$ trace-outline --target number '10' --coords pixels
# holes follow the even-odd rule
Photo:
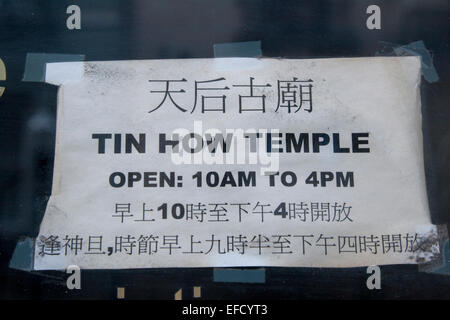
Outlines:
[[[185,213],[185,208],[182,204],[178,203],[176,203],[172,205],[171,210],[172,217],[176,219],[181,219],[184,217]],[[162,205],[157,208],[157,210],[162,212],[162,219],[167,219],[168,215],[168,207],[167,203],[163,203]]]

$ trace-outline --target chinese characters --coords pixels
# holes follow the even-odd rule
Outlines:
[[[300,110],[309,113],[313,112],[313,101],[312,97],[313,81],[312,79],[301,80],[297,77],[287,80],[277,80],[276,86],[269,83],[259,82],[253,77],[249,77],[248,83],[239,83],[228,85],[227,80],[223,77],[219,78],[199,81],[195,79],[193,85],[189,85],[188,80],[184,78],[180,79],[150,79],[149,82],[154,86],[158,86],[150,91],[151,94],[161,94],[161,101],[148,112],[153,113],[163,107],[181,112],[199,113],[216,112],[223,113],[232,112],[228,110],[229,99],[233,96],[236,100],[238,105],[237,110],[238,113],[253,112],[265,113],[269,107],[272,107],[274,112],[298,113]],[[186,94],[190,89],[193,93],[193,101],[191,105],[181,105],[180,100],[182,94]],[[266,99],[270,95],[277,96],[277,103],[272,106],[268,106]]]

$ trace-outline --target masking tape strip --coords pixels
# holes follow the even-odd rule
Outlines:
[[[32,271],[34,264],[34,257],[35,239],[27,237],[18,241],[9,264],[10,268],[19,270],[28,271]]]
[[[249,41],[247,42],[238,42],[215,44],[213,45],[214,53],[214,57],[219,58],[219,57],[223,58],[228,57],[252,57],[257,58],[262,56],[261,45],[261,41]]]
[[[437,72],[434,66],[432,56],[430,52],[426,47],[423,41],[419,40],[405,45],[403,45],[381,41],[380,43],[381,47],[377,52],[376,55],[387,55],[406,56],[413,55],[420,56],[422,64],[421,68],[421,72],[424,78],[427,82],[432,83],[439,81],[439,77]]]
[[[416,41],[403,46],[401,46],[394,48],[394,52],[395,52],[397,56],[412,55],[419,55],[421,58],[422,66],[421,70],[425,80],[431,83],[437,82],[439,79],[439,77],[434,66],[432,57],[429,51],[425,46],[424,42],[421,39],[420,41]]]
[[[430,273],[441,274],[450,275],[450,241],[447,239],[443,247],[443,265],[442,265],[428,272]]]
[[[25,65],[24,75],[22,81],[35,82],[45,82],[46,76],[46,63],[63,62],[67,62],[82,61],[85,59],[85,55],[81,54],[60,54],[38,53],[27,53]]]
[[[213,282],[224,282],[245,283],[265,283],[265,268],[251,269],[244,269],[222,268],[214,268],[213,275]]]

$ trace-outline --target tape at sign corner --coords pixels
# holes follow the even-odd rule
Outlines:
[[[60,54],[38,53],[27,53],[24,74],[22,81],[31,82],[45,82],[53,84],[59,84],[76,81],[80,80],[83,74],[82,62],[85,58],[85,54]],[[53,67],[49,64],[54,64],[58,62],[58,67]]]
[[[9,267],[13,269],[25,271],[32,271],[34,264],[34,257],[35,239],[27,237],[26,238],[19,240],[16,246],[12,257],[10,261]]]

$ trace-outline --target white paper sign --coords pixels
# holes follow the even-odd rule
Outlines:
[[[425,185],[422,146],[420,102],[420,59],[416,57],[376,57],[367,58],[295,60],[237,58],[55,63],[47,64],[46,82],[58,85],[57,134],[52,194],[36,241],[35,269],[63,269],[73,264],[83,268],[108,268],[197,267],[226,266],[290,266],[345,267],[428,261],[437,251],[437,243],[429,241],[435,238],[436,230],[430,221]]]

